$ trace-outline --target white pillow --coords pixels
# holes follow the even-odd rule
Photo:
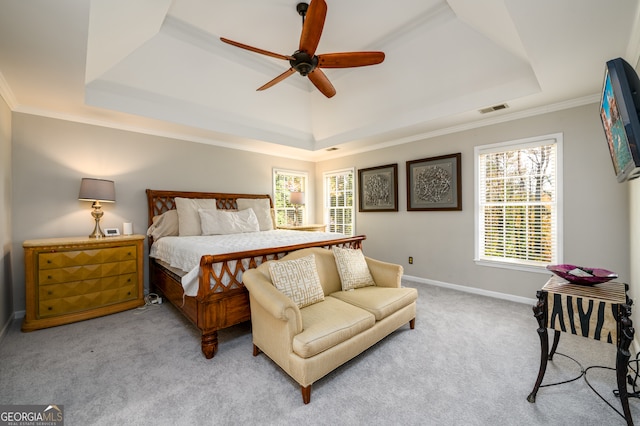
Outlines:
[[[257,217],[252,209],[247,209],[239,211],[230,211],[206,209],[199,209],[198,211],[201,221],[202,235],[216,235],[233,234],[247,232],[259,232],[259,227]]]
[[[202,235],[200,218],[198,211],[200,209],[216,209],[216,199],[192,199],[176,197],[175,199],[176,209],[178,213],[179,232],[179,236],[189,236]]]
[[[178,236],[179,234],[178,215],[177,210],[170,210],[162,214],[154,217],[152,221],[152,225],[147,229],[147,235],[153,237],[154,241],[166,236]]]
[[[344,291],[369,286],[374,286],[375,284],[370,272],[364,256],[360,249],[349,249],[336,247],[332,249],[341,281],[342,289]]]
[[[312,253],[311,255],[296,259],[283,261],[270,261],[268,264],[272,282],[277,289],[288,297],[301,308],[324,300],[324,294],[316,267],[315,257]]]
[[[270,201],[268,198],[254,199],[238,198],[236,202],[239,211],[249,208],[254,210],[260,226],[260,231],[266,231],[274,229],[271,213]]]

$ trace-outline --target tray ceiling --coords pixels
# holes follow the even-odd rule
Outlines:
[[[626,0],[482,0],[405,0],[396,3],[383,0],[327,1],[328,13],[317,53],[369,50],[383,50],[387,56],[383,64],[361,68],[324,70],[338,92],[331,100],[324,97],[303,76],[294,75],[265,91],[257,92],[257,88],[289,68],[289,63],[222,44],[220,36],[288,56],[297,49],[302,23],[295,9],[297,0],[162,0],[22,1],[0,0],[0,92],[16,110],[147,131],[206,143],[312,159],[321,159],[412,140],[445,131],[540,111],[597,101],[606,60],[621,56],[635,64],[637,46],[630,43],[636,33],[638,2]],[[505,103],[509,107],[483,115],[480,110]],[[327,148],[340,147],[330,154]]]

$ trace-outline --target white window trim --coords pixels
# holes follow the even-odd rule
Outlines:
[[[305,199],[306,203],[301,209],[301,221],[303,224],[307,224],[309,205],[309,201],[311,196],[310,191],[309,177],[309,173],[305,171],[294,170],[278,168],[273,168],[272,173],[272,197],[274,204],[275,209],[276,191],[276,175],[279,173],[287,175],[298,176],[304,178],[305,188],[302,189],[305,193]]]
[[[536,147],[545,141],[554,141],[556,145],[556,178],[557,216],[556,231],[557,247],[557,263],[563,264],[563,160],[563,133],[553,133],[553,134],[477,146],[474,147],[474,262],[478,265],[482,266],[502,268],[522,271],[548,274],[549,272],[545,267],[507,261],[480,259],[480,233],[482,224],[480,222],[480,201],[478,172],[480,168],[479,159],[480,154],[503,151],[512,146],[522,148],[529,144]]]
[[[353,221],[352,226],[353,231],[353,235],[357,235],[356,232],[356,198],[357,194],[356,189],[356,183],[355,168],[346,168],[335,170],[323,172],[323,219],[328,227],[330,219],[329,214],[329,210],[330,206],[327,205],[328,197],[328,189],[326,183],[326,178],[330,175],[335,175],[343,173],[351,173],[353,177],[353,197],[354,197],[351,216]]]

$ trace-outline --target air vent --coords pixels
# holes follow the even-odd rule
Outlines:
[[[485,114],[501,110],[508,108],[508,105],[505,103],[501,104],[500,104],[481,109],[478,111],[482,114]]]
[[[326,151],[335,151],[339,149],[338,147],[330,147],[332,148],[327,148]]]

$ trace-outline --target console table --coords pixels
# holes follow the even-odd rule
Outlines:
[[[613,282],[602,283],[592,286],[585,286],[570,283],[559,277],[553,275],[537,294],[538,302],[532,307],[539,326],[537,330],[541,344],[540,368],[533,390],[526,399],[533,404],[544,377],[548,360],[552,360],[558,345],[561,331],[617,345],[616,374],[619,395],[627,425],[633,425],[628,400],[628,394],[626,385],[627,365],[630,357],[629,348],[634,336],[634,331],[630,317],[632,301],[627,295],[628,284]],[[554,329],[553,343],[550,352],[547,328]]]

